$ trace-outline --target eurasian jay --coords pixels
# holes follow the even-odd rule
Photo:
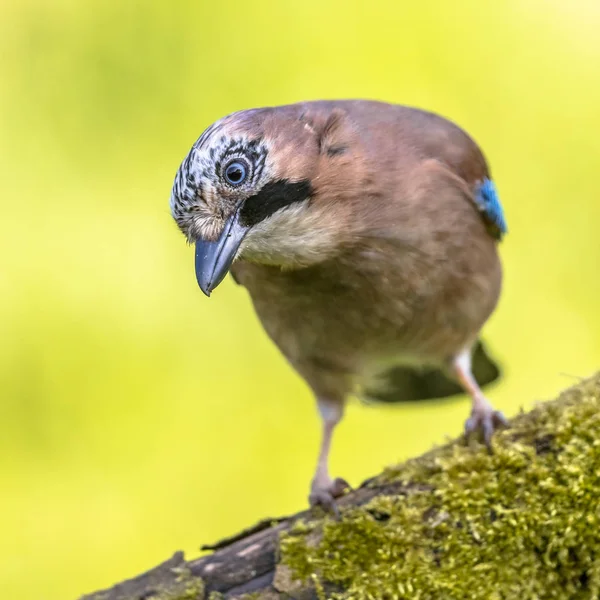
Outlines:
[[[334,500],[349,484],[329,476],[328,457],[333,432],[349,395],[392,403],[468,393],[472,400],[471,414],[465,425],[466,434],[480,429],[489,448],[493,431],[507,422],[482,394],[481,387],[498,378],[499,371],[479,339],[480,330],[495,308],[501,291],[502,271],[496,246],[506,231],[503,212],[485,160],[477,144],[458,126],[435,114],[408,107],[364,100],[310,102],[240,111],[223,118],[204,131],[182,163],[175,179],[169,206],[177,225],[196,249],[195,263],[198,285],[209,296],[228,273],[248,290],[263,328],[313,391],[323,422],[322,443],[309,497],[311,502],[335,509]]]

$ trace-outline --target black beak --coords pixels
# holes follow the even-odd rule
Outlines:
[[[247,226],[242,225],[239,220],[239,208],[226,222],[225,227],[218,240],[212,242],[200,240],[196,241],[195,262],[196,277],[200,288],[207,296],[220,284],[226,275],[234,259],[238,249],[248,230]]]

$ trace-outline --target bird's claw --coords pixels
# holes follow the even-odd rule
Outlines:
[[[332,513],[339,521],[340,517],[340,512],[334,499],[341,497],[348,489],[351,489],[350,485],[342,478],[337,478],[328,485],[324,487],[313,486],[309,498],[310,507],[321,506],[327,512]]]
[[[465,436],[469,436],[475,432],[481,432],[483,439],[488,451],[492,452],[491,441],[494,432],[498,429],[509,427],[508,421],[502,412],[495,410],[490,406],[478,410],[474,409],[465,424]]]

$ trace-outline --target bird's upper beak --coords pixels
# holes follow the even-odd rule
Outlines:
[[[202,291],[208,296],[224,279],[249,228],[240,222],[240,206],[236,211],[229,217],[219,238],[215,241],[197,240],[195,248],[195,268],[197,281]]]

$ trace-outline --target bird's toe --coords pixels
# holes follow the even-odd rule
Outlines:
[[[344,494],[347,490],[351,489],[349,484],[343,478],[337,478],[326,485],[317,486],[313,485],[309,498],[310,507],[320,506],[326,511],[332,514],[338,519],[340,518],[340,513],[335,500]]]
[[[491,442],[494,432],[499,429],[508,427],[509,423],[503,413],[487,406],[480,410],[473,410],[469,418],[465,424],[465,434],[467,437],[474,433],[480,433],[487,448],[491,453]]]

